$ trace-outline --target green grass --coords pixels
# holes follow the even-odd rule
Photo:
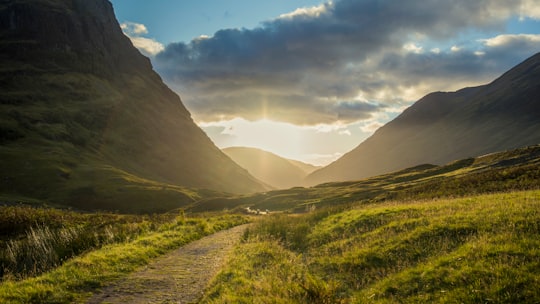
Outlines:
[[[210,215],[187,217],[182,214],[167,214],[148,216],[102,214],[83,214],[58,210],[30,209],[24,207],[3,207],[2,212],[3,224],[10,229],[11,233],[6,234],[2,243],[2,268],[7,271],[0,285],[0,303],[64,303],[81,302],[97,289],[147,264],[154,258],[180,246],[209,234],[247,222],[245,217],[230,215]],[[14,252],[19,259],[13,263],[5,253]],[[61,252],[68,253],[61,257]]]
[[[245,236],[245,240],[236,250],[229,266],[217,276],[205,296],[204,303],[489,303],[540,303],[540,200],[540,190],[482,195],[452,199],[413,201],[395,201],[345,207],[323,208],[312,213],[292,216],[279,215],[262,218]]]
[[[538,189],[540,185],[540,145],[486,155],[481,157],[459,160],[443,166],[427,165],[421,165],[395,172],[357,181],[337,182],[323,184],[309,188],[298,187],[284,190],[271,191],[242,197],[216,198],[201,200],[191,205],[190,210],[197,211],[218,211],[226,207],[230,209],[249,206],[254,209],[300,213],[317,208],[361,202],[365,204],[396,200],[410,200],[448,198],[478,194],[522,190]]]
[[[84,155],[77,155],[69,145],[65,144],[54,148],[46,147],[37,147],[31,151],[17,146],[0,148],[0,157],[11,161],[0,162],[0,171],[10,173],[0,187],[2,195],[2,202],[12,203],[17,202],[31,202],[38,201],[56,205],[62,205],[90,211],[100,210],[117,211],[133,213],[158,213],[185,206],[195,201],[208,196],[226,196],[220,192],[198,189],[194,189],[146,179],[113,166],[105,164],[100,160]]]
[[[174,213],[153,215],[124,215],[105,213],[81,213],[65,210],[49,208],[36,208],[25,206],[5,206],[0,208],[0,229],[2,233],[0,237],[0,278],[10,278],[19,279],[34,276],[56,267],[68,259],[89,250],[96,249],[108,244],[123,242],[131,240],[141,235],[157,231],[162,226],[175,219],[179,215]]]

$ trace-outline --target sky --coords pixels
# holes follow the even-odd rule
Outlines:
[[[234,146],[257,147],[285,157],[319,165],[326,165],[354,148],[379,128],[423,96],[433,91],[454,91],[462,88],[489,83],[513,66],[540,51],[540,0],[410,0],[404,1],[382,0],[335,0],[331,1],[295,0],[254,1],[250,0],[155,0],[111,0],[118,20],[124,32],[141,52],[150,58],[154,67],[169,87],[179,94],[195,121],[219,148]]]

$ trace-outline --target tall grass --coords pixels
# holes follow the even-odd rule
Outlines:
[[[12,207],[0,207],[0,217],[3,228],[0,244],[0,279],[20,279],[37,275],[61,265],[65,261],[86,251],[99,248],[104,245],[128,241],[144,233],[148,233],[173,220],[176,216],[171,214],[167,215],[142,216],[107,214],[86,214],[49,208]]]
[[[13,233],[9,239],[3,241],[2,266],[5,270],[3,279],[0,285],[0,303],[65,303],[80,302],[90,295],[92,291],[148,263],[154,258],[182,245],[209,234],[246,222],[246,217],[231,215],[212,215],[186,216],[182,213],[147,216],[128,216],[108,214],[81,214],[55,210],[32,210],[27,212],[50,212],[57,215],[65,213],[66,217],[75,221],[65,221],[59,228],[51,219],[50,226],[43,223],[29,226],[25,233]]]
[[[540,303],[540,195],[540,191],[524,191],[453,199],[381,203],[372,205],[330,210],[321,210],[302,216],[274,216],[261,220],[246,234],[244,242],[236,249],[230,266],[215,279],[203,302],[210,303],[251,303],[277,295],[275,303],[529,303]]]

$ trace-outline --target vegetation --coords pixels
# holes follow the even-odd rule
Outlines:
[[[188,217],[181,212],[152,215],[84,214],[70,211],[16,206],[0,208],[0,215],[3,234],[0,251],[0,260],[2,272],[2,282],[0,286],[0,303],[68,303],[81,300],[90,295],[91,291],[148,263],[154,258],[184,244],[209,234],[246,222],[245,217],[230,215],[203,215]]]
[[[106,165],[101,161],[80,154],[76,156],[65,153],[64,149],[74,149],[68,145],[59,144],[56,148],[44,147],[37,147],[30,151],[20,147],[3,147],[0,151],[0,157],[4,160],[11,160],[0,162],[0,171],[7,172],[16,172],[16,177],[6,176],[0,188],[0,202],[11,204],[21,202],[27,203],[34,202],[43,202],[60,204],[91,211],[100,210],[117,211],[133,213],[158,213],[181,207],[208,196],[227,196],[220,192],[188,188],[163,182],[146,179],[110,165]]]
[[[68,0],[17,0],[0,3],[0,16],[13,16],[11,24],[0,31],[0,159],[2,178],[0,185],[0,203],[40,201],[91,211],[104,210],[137,213],[154,213],[182,207],[200,199],[217,195],[227,196],[220,192],[248,193],[265,189],[243,170],[223,155],[195,124],[178,96],[166,86],[152,68],[150,62],[132,45],[119,28],[111,5],[94,5],[82,0],[78,5]],[[45,28],[35,26],[36,20],[49,26]],[[214,189],[218,191],[206,191],[198,188]]]
[[[426,164],[403,170],[358,181],[328,183],[309,188],[296,187],[291,189],[272,191],[242,197],[214,198],[198,201],[191,206],[189,210],[198,211],[221,210],[226,207],[232,209],[236,207],[240,208],[248,206],[255,209],[301,213],[311,209],[352,203],[352,202],[364,204],[395,200],[410,200],[460,197],[474,194],[491,193],[507,191],[536,189],[540,188],[540,144],[520,149],[491,154],[476,158],[472,158],[456,161],[443,166],[438,166]]]
[[[262,217],[247,231],[226,268],[215,278],[203,299],[203,303],[384,303],[405,302],[470,303],[485,302],[508,303],[536,303],[540,301],[540,199],[540,145],[527,148],[458,161],[444,166],[424,165],[360,181],[324,184],[313,188],[295,188],[247,196],[203,200],[190,209],[210,207],[219,210],[231,206],[290,211]],[[245,222],[247,218],[219,213],[188,217],[181,211],[150,215],[126,215],[106,213],[86,213],[48,208],[21,206],[0,207],[0,258],[1,268],[0,303],[64,303],[84,301],[95,290],[149,262],[160,254],[218,230]],[[122,172],[129,182],[154,187],[160,186]],[[98,191],[110,191],[107,185],[99,184]],[[137,195],[136,188],[126,188],[126,193]]]
[[[482,195],[452,199],[378,203],[348,207],[322,208],[312,213],[291,216],[280,214],[263,218],[245,235],[245,240],[236,250],[229,266],[218,275],[204,298],[204,303],[437,303],[539,303],[540,296],[540,190]]]

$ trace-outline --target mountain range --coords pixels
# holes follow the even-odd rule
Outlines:
[[[361,143],[357,147],[329,165],[310,174],[306,179],[308,186],[333,181],[355,180],[386,173],[426,163],[440,165],[463,158],[474,157],[493,152],[503,151],[540,143],[540,53],[529,58],[487,85],[462,89],[455,92],[437,92],[429,94],[415,103],[393,120],[377,130],[373,135]]]
[[[259,150],[229,149],[222,153],[194,122],[178,95],[169,89],[153,69],[149,59],[143,56],[122,32],[109,0],[0,0],[0,203],[29,202],[43,202],[84,209],[104,209],[131,212],[153,212],[169,210],[209,198],[266,191],[270,188],[285,188],[301,185],[315,185],[332,181],[358,180],[423,164],[440,165],[453,161],[540,143],[540,53],[529,58],[489,84],[464,89],[454,92],[434,92],[422,98],[351,151],[328,166],[311,172],[316,168]]]
[[[214,191],[234,193],[248,193],[266,190],[265,186],[221,152],[194,122],[178,96],[165,85],[159,75],[153,70],[149,59],[141,55],[121,29],[115,17],[111,3],[105,0],[2,0],[0,6],[0,169],[2,173],[0,191],[1,201],[34,200],[57,203],[86,209],[91,208],[121,210],[160,210],[182,205],[205,196]]]
[[[254,148],[244,147],[230,147],[221,150],[226,154],[234,161],[247,170],[252,175],[258,179],[274,188],[280,189],[284,189],[303,185],[304,178],[309,174],[319,168],[319,167],[301,162],[284,158],[270,152]]]

